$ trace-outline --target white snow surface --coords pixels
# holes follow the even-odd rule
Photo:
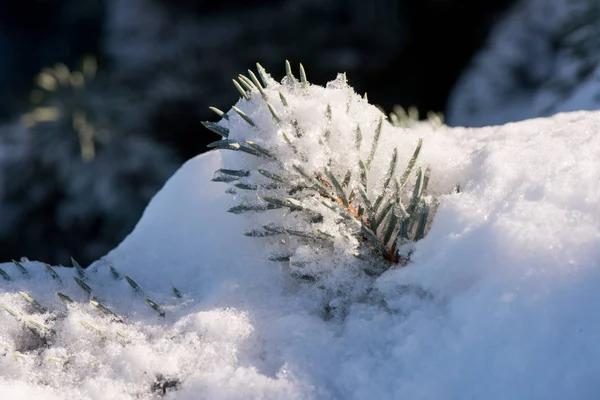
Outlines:
[[[165,399],[237,399],[260,398],[287,399],[596,399],[600,397],[600,209],[600,112],[577,112],[496,127],[419,129],[408,134],[425,138],[420,162],[432,166],[432,186],[440,193],[449,193],[453,183],[461,182],[462,193],[443,195],[430,233],[418,243],[410,265],[388,271],[373,282],[378,300],[354,301],[343,319],[324,320],[314,286],[292,278],[283,264],[266,261],[269,251],[262,239],[245,237],[246,217],[225,212],[236,203],[223,184],[210,182],[215,169],[223,167],[223,151],[213,151],[187,162],[152,200],[134,231],[117,248],[89,268],[88,282],[102,302],[123,317],[125,325],[109,321],[86,304],[85,294],[70,277],[74,269],[55,268],[64,281],[57,285],[38,262],[24,262],[32,277],[24,280],[13,264],[0,265],[14,280],[0,284],[0,303],[46,324],[57,332],[49,347],[32,346],[32,336],[7,312],[0,313],[0,391],[2,398],[93,399],[157,398],[150,388],[157,374],[181,380],[176,390],[168,390]],[[132,278],[167,314],[161,319],[132,292],[124,280],[114,281],[108,270],[108,264]],[[36,315],[17,292],[25,291],[52,311]],[[69,294],[75,301],[68,313],[54,292]],[[97,334],[80,325],[82,319],[104,332]],[[172,295],[171,284],[185,294],[181,300]],[[49,361],[48,356],[69,362]],[[115,328],[128,336],[115,335]]]
[[[530,118],[550,116],[559,112],[582,110],[596,110],[600,108],[600,66],[598,34],[600,30],[600,8],[596,0],[519,0],[493,29],[485,46],[474,58],[457,83],[450,96],[446,113],[448,124],[455,126],[484,126],[518,121]]]

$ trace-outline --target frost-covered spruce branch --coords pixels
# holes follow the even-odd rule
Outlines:
[[[0,286],[7,290],[2,295],[0,319],[3,328],[0,332],[0,361],[12,358],[34,365],[36,369],[55,371],[58,375],[34,374],[31,383],[60,387],[60,373],[72,377],[75,371],[87,371],[94,374],[102,363],[103,353],[110,347],[125,348],[134,347],[140,339],[149,335],[139,324],[140,319],[145,315],[159,325],[165,322],[171,312],[184,306],[182,299],[186,296],[173,286],[163,288],[166,296],[150,290],[145,290],[131,277],[121,273],[111,264],[84,268],[72,258],[72,267],[52,266],[24,258],[19,261],[3,264],[0,270]],[[181,381],[175,377],[166,377],[159,371],[150,375],[145,387],[147,391],[166,393],[166,388],[175,389]],[[148,393],[136,393],[143,397]]]
[[[93,307],[110,317],[116,322],[123,323],[123,319],[101,303],[100,297],[87,282],[90,275],[93,276],[96,271],[91,271],[83,268],[76,260],[72,258],[73,269],[74,273],[72,278],[78,287],[85,292],[87,299]],[[126,281],[135,294],[144,300],[148,306],[156,312],[159,316],[164,317],[165,313],[158,304],[149,298],[147,296],[142,289],[133,279],[126,275],[122,276],[113,266],[109,266],[110,274],[115,281],[123,280]],[[18,271],[23,279],[30,279],[31,275],[30,270],[24,266],[30,261],[25,257],[20,261],[12,261]],[[36,329],[44,326],[28,318],[24,323],[33,331],[41,337],[45,337],[51,330],[50,328]],[[52,266],[45,264],[44,268],[49,277],[59,286],[65,287],[63,279]],[[34,299],[25,292],[22,291],[18,293],[37,311],[42,313],[46,311],[46,308],[42,306]],[[60,292],[55,292],[59,299],[66,305],[75,304],[70,296]],[[13,281],[13,277],[0,267],[0,277],[7,282]],[[20,313],[14,312],[7,305],[1,304],[0,305],[20,322],[21,318]],[[181,298],[182,294],[178,289],[173,286],[172,289],[173,295],[177,298]],[[86,328],[92,325],[80,321]],[[40,335],[43,331],[44,335]]]
[[[325,87],[310,84],[301,63],[298,79],[294,76],[290,64],[286,61],[286,75],[279,84],[258,64],[258,77],[252,70],[232,81],[242,98],[226,113],[214,107],[209,107],[222,119],[218,122],[205,122],[204,126],[222,138],[208,147],[234,151],[224,156],[224,166],[215,172],[213,181],[230,183],[231,187],[228,191],[236,196],[240,204],[230,209],[231,213],[248,215],[253,226],[244,234],[269,240],[276,248],[270,260],[289,262],[294,275],[311,280],[318,279],[331,269],[329,263],[322,262],[324,257],[348,255],[360,260],[363,271],[375,276],[395,265],[407,265],[411,252],[410,243],[423,238],[431,221],[433,200],[426,193],[430,169],[416,166],[422,143],[409,141],[398,115],[394,112],[391,124],[379,109],[354,92],[347,82],[345,74],[341,74]],[[404,168],[399,168],[402,153],[408,157]],[[386,148],[381,144],[385,136]]]

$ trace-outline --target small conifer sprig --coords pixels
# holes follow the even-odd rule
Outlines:
[[[363,262],[363,271],[375,276],[395,265],[407,265],[411,253],[410,243],[423,238],[432,219],[433,198],[427,195],[429,168],[416,167],[423,141],[418,139],[404,168],[399,168],[400,151],[416,143],[410,144],[402,124],[415,118],[403,120],[394,112],[391,123],[380,110],[358,95],[348,85],[344,73],[324,88],[308,82],[306,72],[300,63],[299,80],[294,76],[290,63],[286,61],[286,74],[281,83],[275,82],[259,63],[258,76],[249,70],[248,76],[240,75],[232,81],[242,98],[226,113],[214,107],[209,107],[222,119],[218,122],[203,122],[205,127],[220,136],[220,140],[211,143],[208,147],[232,151],[231,155],[224,154],[224,166],[215,172],[213,181],[232,184],[228,192],[236,195],[239,203],[228,211],[235,214],[248,213],[254,225],[244,235],[268,239],[280,249],[269,259],[289,262],[294,274],[313,281],[328,272],[319,259],[325,251],[332,255],[349,254]],[[267,217],[258,216],[268,210]],[[393,144],[390,150],[381,147]],[[391,135],[397,135],[397,145]]]
[[[139,319],[138,310],[117,310],[114,287],[121,287],[123,298],[142,299],[152,311],[148,317],[162,323],[178,309],[185,306],[184,295],[174,286],[164,288],[165,296],[161,296],[162,307],[150,297],[134,279],[118,272],[114,266],[98,265],[107,269],[103,272],[95,266],[84,268],[72,258],[72,267],[54,266],[30,261],[24,257],[0,268],[0,286],[3,290],[3,300],[0,304],[0,325],[8,330],[16,328],[15,334],[6,343],[0,342],[0,358],[13,357],[40,366],[49,365],[59,373],[68,374],[79,368],[95,368],[102,365],[100,360],[94,359],[93,353],[81,356],[79,340],[86,340],[101,353],[106,345],[117,345],[124,348],[135,346],[137,340],[147,334],[137,323]],[[156,374],[158,382],[149,383],[149,390],[154,391],[154,384],[177,386],[179,378],[159,379],[163,374]],[[56,291],[56,297],[52,293],[40,292],[38,284],[47,279]],[[83,333],[78,340],[65,340],[75,329]],[[113,287],[108,294],[105,290],[107,284],[106,277]],[[47,385],[49,376],[43,375],[40,384]]]
[[[96,273],[83,268],[76,260],[72,259],[73,269],[73,282],[81,289],[80,293],[73,292],[68,295],[63,292],[68,288],[68,280],[64,280],[65,276],[61,277],[57,272],[56,268],[46,264],[45,269],[47,274],[61,291],[56,292],[58,299],[67,306],[65,310],[70,311],[70,307],[82,303],[72,299],[84,298],[91,308],[96,310],[96,314],[100,314],[114,322],[121,324],[118,328],[114,328],[114,334],[122,338],[127,337],[125,332],[127,324],[126,319],[113,311],[104,303],[103,296],[94,290],[91,281]],[[39,346],[46,347],[50,346],[56,333],[50,326],[56,324],[56,318],[64,318],[65,312],[57,312],[52,304],[42,305],[31,295],[24,291],[19,291],[24,303],[29,305],[29,315],[25,315],[25,310],[18,311],[5,304],[0,305],[6,312],[34,334]],[[163,309],[146,295],[142,289],[133,279],[126,275],[122,276],[114,267],[110,266],[110,274],[115,281],[125,280],[136,295],[143,299],[149,307],[161,317],[165,316]],[[24,258],[20,261],[12,261],[20,276],[16,277],[10,275],[4,270],[0,268],[0,275],[5,282],[12,282],[21,279],[30,280],[32,275],[29,269],[25,265],[30,261]],[[80,325],[92,332],[107,339],[112,333],[104,332],[88,320],[79,319]],[[182,293],[176,288],[172,286],[172,293],[175,298],[183,298]],[[98,318],[90,312],[90,321]],[[84,311],[85,307],[81,306],[78,311]]]

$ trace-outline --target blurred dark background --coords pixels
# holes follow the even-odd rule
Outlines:
[[[105,254],[130,232],[150,198],[185,160],[201,152],[214,137],[199,122],[216,119],[207,108],[210,104],[226,110],[239,97],[230,80],[259,62],[278,79],[284,75],[284,59],[305,64],[310,81],[323,85],[344,70],[358,93],[368,92],[369,100],[390,110],[393,105],[415,106],[422,111],[444,111],[451,88],[512,0],[233,0],[229,1],[181,0],[3,0],[0,5],[0,261],[25,256],[54,264],[68,263],[71,256],[86,264]],[[83,87],[73,74],[71,83],[55,85],[38,77],[43,67],[51,75],[68,67],[70,71],[82,70],[81,61],[91,54],[97,62],[97,72],[85,74]],[[43,113],[50,108],[59,112]]]

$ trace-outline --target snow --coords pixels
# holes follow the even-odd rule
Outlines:
[[[0,303],[55,329],[49,346],[43,346],[7,312],[0,313],[0,391],[8,398],[89,399],[159,398],[151,389],[159,376],[177,383],[175,388],[166,390],[165,398],[192,399],[300,398],[305,399],[482,399],[592,399],[600,397],[600,313],[600,224],[600,112],[578,112],[499,126],[474,129],[420,126],[408,131],[385,125],[380,145],[387,152],[398,143],[401,167],[412,152],[417,138],[425,139],[419,165],[432,165],[431,188],[442,200],[426,238],[416,243],[412,261],[407,267],[393,269],[373,279],[358,278],[356,285],[373,285],[368,296],[351,297],[344,317],[324,318],[322,290],[292,277],[286,265],[265,260],[278,243],[241,234],[260,217],[227,213],[241,198],[224,192],[228,184],[211,182],[214,170],[254,159],[220,149],[188,161],[153,199],[133,232],[116,248],[86,271],[86,280],[102,303],[123,317],[125,324],[109,320],[87,304],[85,293],[73,280],[74,268],[55,268],[63,283],[53,282],[40,262],[23,262],[32,277],[26,280],[11,262],[0,265],[14,280],[0,284]],[[137,281],[146,296],[161,306],[166,316],[161,318],[122,280],[112,278],[108,266]],[[309,101],[298,103],[299,121],[314,121],[326,103],[315,102],[311,118]],[[328,97],[336,116],[336,96],[345,100],[350,90],[342,85],[313,93]],[[365,107],[353,112],[353,118],[364,120],[365,141],[372,137],[373,111]],[[354,265],[340,251],[322,263],[341,269]],[[36,314],[17,292],[25,291],[51,311]],[[232,136],[251,131],[231,113]],[[257,120],[269,111],[253,106],[254,97],[243,106]],[[56,290],[71,296],[76,303],[65,307],[55,294]],[[384,171],[390,156],[382,155],[373,171]],[[271,130],[260,128],[255,136],[269,143]],[[321,154],[314,150],[308,164],[319,166]],[[98,328],[102,335],[85,328],[80,319]],[[451,194],[451,188],[460,181],[461,194]],[[173,295],[171,285],[183,292],[181,300]],[[268,127],[272,119],[266,119],[257,126]],[[343,123],[333,118],[332,126]]]
[[[593,0],[520,0],[493,29],[485,47],[474,58],[471,64],[462,75],[450,96],[446,113],[448,124],[456,126],[484,126],[518,121],[530,118],[549,116],[561,112],[581,110],[596,110],[600,108],[600,89],[599,85],[600,67],[598,34],[600,30],[598,1]]]

